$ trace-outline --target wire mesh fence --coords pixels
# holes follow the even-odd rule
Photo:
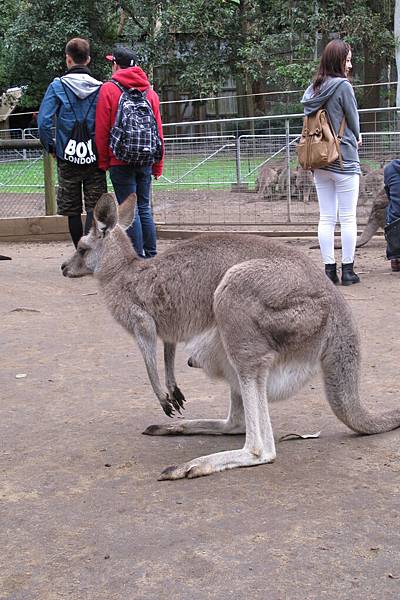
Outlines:
[[[0,147],[0,218],[11,217],[36,216],[45,214],[43,154],[42,149],[32,149],[4,148]],[[0,130],[0,140],[15,140],[38,139],[38,129],[12,129],[10,130]]]
[[[170,129],[185,129],[185,124],[166,125],[165,138],[165,163],[163,175],[153,186],[153,205],[156,221],[167,227],[193,227],[258,228],[289,225],[293,227],[314,225],[318,217],[318,209],[312,175],[297,166],[295,147],[301,127],[301,115],[283,115],[283,116],[249,120],[233,119],[226,122],[217,121],[221,129],[236,128],[247,133],[233,134],[170,135]],[[45,215],[45,186],[43,171],[43,157],[41,149],[2,149],[0,144],[0,218]],[[359,222],[365,221],[373,198],[383,184],[383,165],[400,155],[400,132],[388,129],[364,134],[360,155],[362,171],[358,212]],[[3,131],[0,136],[9,140],[37,139],[37,129]],[[388,109],[379,116],[379,122],[394,123],[395,109]]]

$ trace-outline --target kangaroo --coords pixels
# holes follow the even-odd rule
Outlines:
[[[382,188],[377,195],[372,204],[366,227],[357,239],[356,246],[358,248],[366,245],[379,229],[384,229],[386,222],[386,211],[388,204],[388,198],[384,188]],[[337,239],[334,246],[336,249],[341,247],[341,242]],[[319,248],[319,244],[310,246],[311,249]]]
[[[156,365],[156,335],[173,349],[163,355],[171,356],[177,342],[193,339],[198,350],[193,359],[210,372],[226,378],[231,386],[231,404],[227,419],[210,419],[181,420],[171,424],[152,425],[143,432],[148,435],[245,433],[245,443],[242,449],[211,454],[164,470],[158,479],[167,480],[198,477],[227,469],[269,463],[275,459],[276,453],[267,401],[286,397],[298,390],[321,367],[327,399],[335,415],[350,428],[359,433],[372,434],[392,430],[400,425],[400,410],[388,411],[379,416],[371,415],[361,404],[358,393],[360,353],[359,337],[349,307],[341,294],[323,272],[318,270],[308,257],[293,248],[267,238],[252,236],[208,235],[182,243],[158,257],[147,260],[137,258],[118,220],[118,208],[111,194],[103,194],[94,210],[94,222],[90,233],[80,240],[76,253],[62,267],[64,276],[77,277],[94,271],[107,304],[115,318],[135,336],[144,358],[152,385],[164,409],[171,401],[159,384]],[[127,227],[132,219],[134,202],[130,196],[119,209],[121,222]],[[168,388],[176,384],[170,370]]]
[[[278,181],[279,171],[277,167],[273,168],[270,164],[265,164],[261,169],[258,177],[256,183],[255,189],[258,193],[259,198],[262,200],[271,200],[274,194],[275,188]]]
[[[311,200],[316,200],[316,192],[312,172],[304,169],[299,165],[295,173],[295,188],[297,191],[299,201],[303,200],[304,204],[309,204]]]
[[[336,417],[354,431],[363,434],[375,434],[400,427],[400,410],[388,411],[375,416],[364,408],[359,398],[360,350],[359,337],[349,306],[339,291],[321,272],[317,272],[308,258],[297,252],[278,257],[273,255],[266,259],[255,259],[235,265],[228,270],[214,294],[214,309],[216,326],[193,339],[189,345],[192,351],[188,365],[202,367],[210,377],[227,379],[231,389],[231,403],[227,419],[198,419],[151,426],[144,432],[153,435],[190,434],[228,434],[245,433],[244,448],[204,456],[163,471],[159,479],[192,478],[231,468],[258,465],[274,461],[276,453],[268,407],[269,403],[287,398],[298,392],[317,371],[322,370],[326,397]]]
[[[212,308],[213,294],[224,274],[234,264],[256,257],[268,257],[273,244],[268,238],[250,235],[219,235],[211,234],[187,241],[150,260],[142,260],[133,252],[123,228],[131,224],[136,195],[132,195],[118,208],[112,194],[105,194],[99,199],[94,212],[94,224],[88,235],[82,238],[74,255],[62,265],[63,276],[80,277],[94,272],[98,280],[107,305],[114,317],[135,337],[143,356],[152,387],[165,413],[171,417],[175,411],[180,412],[185,399],[175,380],[174,369],[175,346],[179,342],[185,342],[214,324],[214,316]],[[162,388],[157,370],[156,355],[157,336],[164,342],[165,380],[167,391]]]

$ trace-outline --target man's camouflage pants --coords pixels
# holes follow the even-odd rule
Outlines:
[[[57,196],[58,214],[66,216],[81,215],[83,206],[82,201],[83,196],[85,211],[87,212],[92,210],[100,196],[107,191],[106,173],[102,170],[98,169],[96,165],[88,165],[80,166],[67,163],[59,160],[57,165],[58,177],[58,189]]]

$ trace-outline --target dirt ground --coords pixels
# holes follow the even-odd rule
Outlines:
[[[153,202],[154,216],[157,223],[167,225],[223,225],[244,224],[259,227],[266,227],[275,223],[287,223],[289,228],[300,226],[304,229],[307,223],[318,223],[318,205],[315,199],[307,203],[300,200],[298,195],[294,194],[291,203],[289,221],[287,201],[286,197],[281,195],[274,196],[273,201],[264,199],[256,193],[234,193],[229,190],[201,189],[183,189],[171,191],[160,189],[153,187]],[[24,217],[41,216],[45,214],[44,194],[22,194],[0,193],[0,218],[11,217]],[[357,210],[357,220],[360,225],[366,222],[369,214],[373,198],[372,196],[366,200],[360,197]]]
[[[10,600],[362,600],[400,599],[400,522],[399,499],[400,483],[399,430],[373,437],[357,437],[335,418],[325,401],[320,379],[315,379],[294,399],[270,407],[276,439],[286,434],[322,432],[319,439],[280,441],[277,446],[277,460],[271,465],[229,471],[199,479],[160,483],[156,478],[165,467],[216,451],[242,447],[243,436],[148,437],[140,434],[148,425],[166,420],[151,390],[140,354],[133,340],[112,319],[103,304],[93,277],[74,280],[61,277],[60,264],[72,251],[69,242],[39,244],[0,244],[0,253],[13,257],[11,261],[0,261],[1,372],[0,433],[0,598]],[[398,331],[400,274],[391,273],[384,258],[384,241],[377,239],[357,252],[357,268],[363,282],[342,290],[351,305],[362,334],[362,397],[371,410],[381,411],[398,406],[400,338]],[[224,416],[228,391],[223,384],[208,381],[200,371],[187,368],[184,348],[177,356],[177,379],[187,398],[186,417]],[[309,242],[292,240],[314,258],[320,269],[318,251],[308,249]]]

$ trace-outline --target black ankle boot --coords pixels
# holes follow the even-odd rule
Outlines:
[[[337,273],[336,267],[336,263],[332,263],[334,264],[325,264],[325,273],[330,280],[335,284],[339,284],[339,279]]]
[[[360,282],[360,279],[358,275],[354,272],[353,267],[354,263],[352,262],[353,263],[342,264],[342,274],[341,279],[342,285],[346,286],[348,285],[355,284]]]

